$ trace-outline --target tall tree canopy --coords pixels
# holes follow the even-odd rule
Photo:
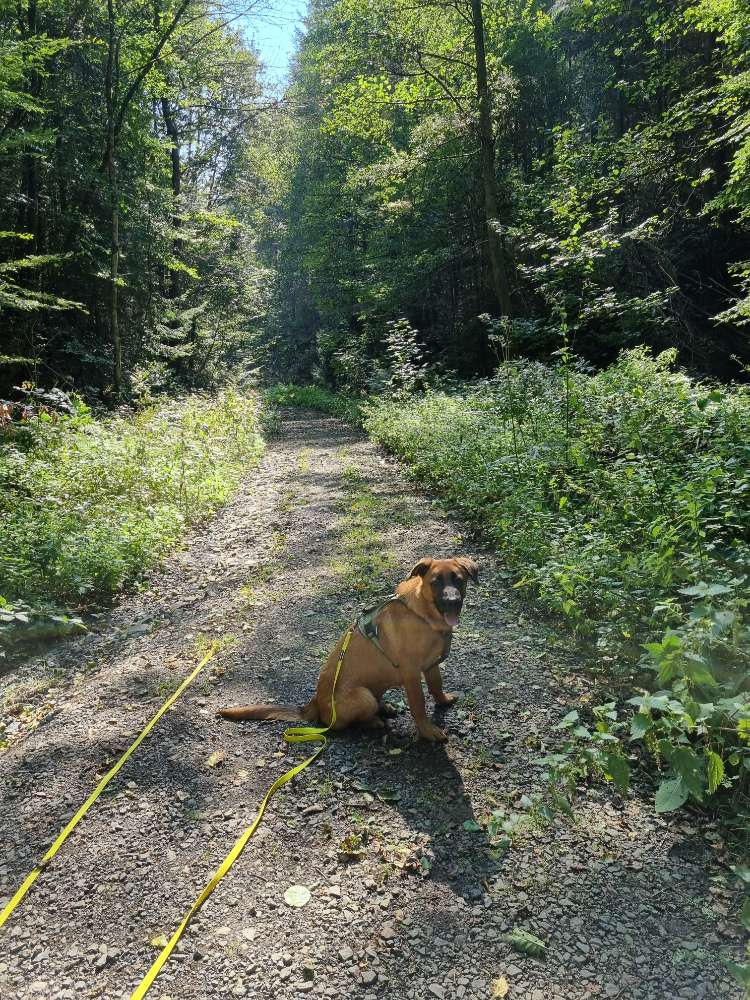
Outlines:
[[[131,380],[161,384],[177,378],[198,377],[234,350],[259,306],[264,274],[255,257],[253,217],[259,173],[258,147],[262,147],[264,102],[257,58],[232,27],[233,19],[252,6],[212,8],[210,0],[82,0],[32,0],[19,4],[5,1],[0,8],[0,229],[3,235],[0,294],[7,336],[3,382],[30,375],[46,383],[65,377],[119,395]]]
[[[477,0],[378,0],[313,1],[289,96],[293,118],[284,229],[274,248],[279,269],[274,318],[281,343],[291,346],[283,362],[317,363],[352,380],[366,375],[362,357],[379,355],[389,322],[403,315],[416,327],[433,358],[466,375],[492,364],[483,315],[501,318],[518,350],[543,354],[558,348],[561,323],[582,353],[604,364],[623,346],[637,342],[680,346],[682,362],[733,376],[741,371],[731,356],[747,361],[748,203],[750,156],[750,13],[742,0],[506,0],[484,5]]]
[[[559,349],[561,329],[577,351],[600,365],[634,342],[679,347],[681,363],[734,378],[750,360],[746,326],[750,316],[750,13],[744,0],[456,0],[312,0],[287,91],[278,101],[265,92],[261,67],[232,24],[261,0],[212,7],[212,0],[0,1],[0,300],[5,332],[0,378],[4,387],[25,377],[46,383],[70,379],[116,398],[139,386],[195,382],[225,369],[248,345],[256,358],[261,347],[278,372],[309,375],[313,368],[360,386],[394,346],[394,330],[415,331],[429,359],[465,376],[493,366],[493,329],[518,351],[542,356]]]

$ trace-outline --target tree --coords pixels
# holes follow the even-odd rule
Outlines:
[[[376,363],[383,355],[388,323],[404,315],[418,331],[432,360],[469,376],[491,368],[493,361],[480,315],[506,316],[515,349],[543,355],[559,347],[561,318],[577,350],[603,365],[627,344],[680,345],[685,362],[737,374],[732,355],[750,360],[742,325],[747,314],[747,81],[748,26],[744,5],[716,0],[650,0],[637,6],[622,0],[464,2],[446,5],[435,2],[338,0],[313,6],[293,77],[291,151],[283,230],[269,244],[268,262],[278,269],[277,304],[268,342],[291,345],[288,359],[335,377],[356,378],[363,352]]]
[[[497,181],[495,163],[495,139],[493,133],[491,115],[491,96],[488,81],[485,48],[485,33],[482,0],[472,0],[471,4],[476,70],[476,81],[478,105],[478,126],[486,234],[494,287],[501,316],[509,316],[511,311],[510,292],[504,249],[497,229],[498,215]]]
[[[56,380],[68,376],[113,400],[126,390],[134,374],[137,384],[167,385],[211,376],[258,322],[265,305],[251,233],[262,200],[245,197],[245,188],[260,189],[248,151],[256,134],[265,133],[268,105],[260,91],[258,59],[230,27],[231,19],[254,5],[214,8],[208,0],[110,0],[104,5],[88,0],[53,0],[37,7],[32,1],[19,30],[16,7],[0,8],[0,185],[5,195],[0,207],[0,270],[9,355],[16,359],[2,370],[3,390],[22,378]]]

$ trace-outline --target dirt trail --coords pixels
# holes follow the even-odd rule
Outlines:
[[[736,946],[719,932],[726,876],[712,865],[710,845],[681,819],[662,821],[634,794],[622,802],[603,788],[583,790],[573,820],[538,823],[520,799],[540,785],[540,741],[586,685],[550,648],[545,631],[511,596],[493,559],[462,541],[458,527],[414,491],[400,471],[361,436],[334,419],[299,412],[286,416],[260,467],[237,498],[137,592],[100,619],[98,632],[20,666],[0,680],[6,702],[29,701],[46,720],[29,733],[21,726],[0,761],[0,903],[14,890],[95,783],[196,660],[197,637],[235,636],[206,680],[197,682],[164,719],[89,814],[0,935],[0,996],[4,998],[127,998],[156,955],[152,940],[170,932],[253,814],[268,784],[302,755],[280,744],[281,724],[229,724],[214,719],[218,706],[250,700],[302,701],[309,695],[322,655],[367,599],[353,589],[358,574],[385,595],[420,556],[460,551],[478,556],[483,582],[470,596],[446,671],[446,686],[466,695],[444,719],[451,738],[447,749],[416,742],[409,713],[397,715],[387,735],[349,734],[336,738],[320,762],[277,795],[259,832],[192,926],[148,996],[156,998],[255,997],[488,998],[502,975],[514,1000],[740,998],[717,958]],[[493,856],[474,823],[500,804],[522,816],[512,847]],[[549,941],[546,961],[517,954],[503,939],[512,927],[522,927]],[[310,887],[313,899],[301,910],[284,905],[283,891],[295,882]],[[344,838],[360,858],[341,859]],[[206,763],[214,752],[226,757],[216,768]]]

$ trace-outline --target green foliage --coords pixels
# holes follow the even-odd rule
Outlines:
[[[269,404],[279,406],[292,406],[311,409],[341,417],[355,424],[361,423],[362,416],[360,406],[357,402],[334,392],[322,386],[312,385],[279,384],[271,387],[266,391],[265,396]]]
[[[627,794],[630,784],[630,765],[622,749],[619,737],[625,726],[619,719],[614,701],[592,708],[593,726],[583,725],[578,710],[572,710],[553,728],[553,732],[560,732],[564,738],[555,750],[537,761],[545,768],[547,789],[538,808],[544,819],[551,819],[556,812],[571,814],[571,802],[577,781],[593,775],[599,776],[610,782],[621,795]]]
[[[409,398],[379,398],[366,406],[365,426],[374,438],[407,461],[417,479],[483,528],[518,578],[516,583],[562,619],[595,654],[597,670],[622,694],[631,686],[627,737],[643,745],[664,772],[656,807],[665,812],[690,798],[701,803],[717,793],[733,796],[739,808],[750,778],[749,579],[750,395],[745,387],[717,389],[674,370],[672,352],[654,358],[644,348],[625,352],[613,366],[595,375],[566,355],[556,366],[509,360],[492,379],[447,391],[431,391]],[[616,739],[625,737],[625,722],[603,714],[592,730],[569,719],[563,756],[607,775],[623,790],[627,785],[627,762]]]
[[[408,395],[425,386],[428,378],[428,367],[423,359],[423,353],[417,341],[417,332],[405,317],[388,323],[385,347],[385,354],[389,372],[387,386],[391,395],[402,393]]]
[[[28,287],[21,283],[19,276],[31,271],[49,267],[58,264],[65,259],[65,255],[46,254],[48,255],[27,255],[0,263],[0,311],[9,308],[24,312],[30,312],[44,309],[51,310],[59,310],[75,308],[82,308],[80,303],[69,301],[59,296]],[[0,239],[14,238],[24,240],[32,239],[31,234],[6,232],[0,232]],[[11,359],[25,364],[29,359],[18,357]]]
[[[111,398],[112,388],[156,391],[216,383],[250,340],[266,309],[268,279],[257,258],[255,233],[272,189],[268,144],[268,120],[263,114],[258,58],[232,26],[233,18],[218,4],[187,0],[164,0],[151,9],[131,0],[104,3],[51,0],[20,7],[0,3],[0,155],[0,303],[8,355],[36,360],[16,364],[38,379],[37,365]],[[0,397],[19,379],[15,372],[0,371]],[[121,380],[113,363],[112,344],[119,340],[122,352]]]
[[[20,434],[7,424],[0,448],[0,574],[3,601],[0,611],[3,632],[18,634],[43,616],[49,624],[49,605],[79,606],[92,597],[113,592],[154,563],[193,524],[206,517],[226,501],[262,450],[257,399],[227,389],[215,398],[197,396],[97,422],[81,402],[72,418],[44,413],[26,422]]]
[[[483,4],[498,205],[493,228],[499,232],[508,264],[514,344],[530,354],[547,357],[558,345],[559,317],[564,316],[578,353],[600,364],[613,360],[620,349],[644,341],[659,349],[678,343],[692,363],[725,376],[750,359],[742,327],[748,320],[748,227],[750,220],[750,27],[746,4],[732,0],[605,0],[502,2]],[[280,199],[285,225],[270,228],[264,257],[276,274],[271,323],[276,369],[304,381],[320,366],[325,377],[360,392],[386,359],[389,324],[401,316],[417,331],[427,361],[467,377],[490,372],[493,359],[479,315],[501,312],[488,261],[478,129],[477,70],[469,3],[335,0],[312,7],[293,73]]]

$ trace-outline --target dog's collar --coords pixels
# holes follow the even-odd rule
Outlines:
[[[388,656],[379,640],[376,618],[385,607],[392,603],[398,602],[431,628],[433,627],[429,621],[409,606],[405,598],[399,594],[393,594],[384,601],[374,607],[363,610],[355,624],[356,629],[369,641],[374,644],[384,657],[398,670],[398,665]],[[450,651],[452,639],[452,630],[445,635],[443,653],[437,662],[426,669],[431,669],[446,659]]]

